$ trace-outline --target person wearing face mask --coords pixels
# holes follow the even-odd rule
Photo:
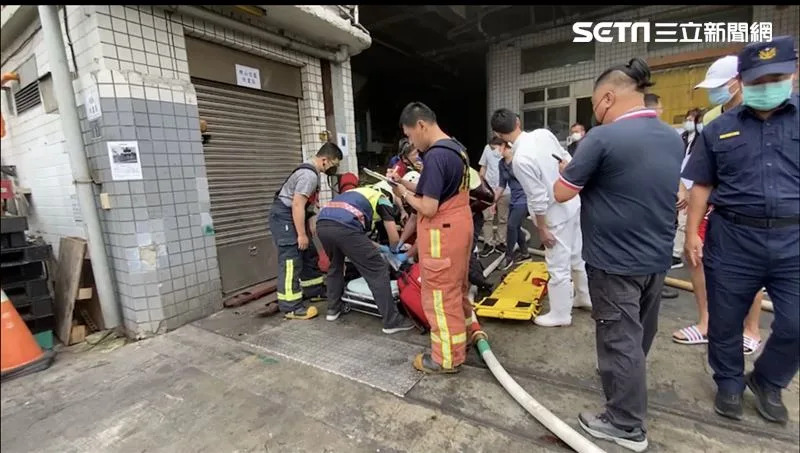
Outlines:
[[[769,41],[748,44],[738,55],[738,81],[741,85],[743,104],[728,111],[707,125],[696,144],[682,176],[694,182],[690,192],[685,251],[693,266],[703,265],[708,299],[708,358],[717,387],[714,406],[717,414],[738,420],[743,416],[742,397],[745,387],[756,395],[756,409],[768,421],[784,424],[788,421],[788,411],[782,401],[782,389],[787,387],[797,373],[800,360],[800,269],[800,119],[798,94],[792,94],[793,78],[798,62],[796,44],[791,36],[781,36]],[[751,372],[746,374],[742,346],[742,325],[756,295],[765,286],[775,307],[772,332]],[[710,201],[714,208],[710,214],[704,240],[700,236],[699,229]]]
[[[694,88],[707,88],[709,101],[716,106],[704,114],[701,123],[697,124],[699,137],[700,126],[707,125],[724,112],[732,109],[741,104],[742,99],[740,83],[737,79],[738,73],[738,58],[734,56],[726,56],[716,61],[709,67],[705,79]],[[700,319],[697,323],[681,329],[673,333],[672,338],[674,342],[687,345],[704,345],[708,343],[708,312],[706,284],[703,266],[690,266],[690,276],[694,290],[694,295]],[[753,354],[761,347],[761,340],[759,324],[763,291],[759,291],[754,299],[744,323],[742,347],[745,355]],[[703,239],[707,224],[707,218],[711,208],[710,206],[699,228],[699,238]],[[692,189],[692,181],[681,177],[681,189],[686,193]],[[691,147],[682,167],[683,171],[691,156],[692,148]],[[682,213],[683,228],[685,233],[686,209]],[[679,244],[676,240],[676,250],[679,245],[683,249],[684,244]]]
[[[570,155],[573,156],[581,139],[583,138],[586,133],[585,126],[580,123],[576,123],[571,126],[570,130],[570,134],[568,138],[568,145],[567,150]]]
[[[315,317],[318,313],[315,307],[308,307],[307,302],[321,299],[325,297],[324,277],[317,265],[318,259],[316,249],[310,238],[309,221],[317,202],[320,182],[320,172],[330,176],[335,175],[339,163],[343,157],[342,151],[336,144],[328,142],[322,145],[316,155],[293,170],[275,194],[269,216],[269,227],[276,247],[278,258],[277,296],[279,308],[287,319],[309,319]]]
[[[681,135],[681,137],[684,142],[684,148],[688,154],[688,150],[696,136],[696,125],[697,119],[700,115],[700,109],[694,108],[687,111],[683,125],[684,132]]]
[[[595,81],[592,99],[593,113],[599,126],[589,129],[572,161],[560,163],[561,175],[552,188],[557,202],[569,201],[580,193],[583,248],[592,306],[592,316],[595,321],[598,366],[606,399],[605,410],[597,414],[586,412],[579,414],[580,426],[594,437],[610,440],[626,448],[639,452],[647,448],[645,421],[647,409],[646,358],[657,332],[661,288],[670,266],[672,244],[675,233],[675,214],[681,163],[684,153],[683,143],[673,128],[658,119],[657,112],[644,106],[644,92],[650,85],[650,69],[642,59],[634,58],[626,64],[607,69]]]

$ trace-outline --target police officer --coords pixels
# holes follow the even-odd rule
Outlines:
[[[383,333],[390,334],[414,328],[411,321],[399,313],[391,291],[389,270],[386,261],[382,258],[377,244],[371,241],[367,236],[379,222],[383,224],[391,247],[396,247],[399,241],[399,235],[396,223],[396,212],[390,199],[391,191],[387,194],[373,187],[362,187],[349,190],[337,196],[322,208],[317,218],[317,233],[326,253],[330,258],[330,265],[327,278],[327,295],[329,303],[326,319],[333,322],[340,316],[342,309],[341,297],[345,287],[344,276],[345,257],[350,260],[367,283],[383,320]],[[408,259],[402,256],[401,261]]]
[[[316,307],[307,307],[306,302],[324,295],[324,278],[317,265],[318,256],[310,236],[308,221],[313,212],[318,197],[321,172],[334,176],[338,165],[343,156],[342,152],[335,143],[324,143],[315,156],[299,166],[293,171],[275,194],[269,218],[269,226],[278,254],[278,263],[277,296],[280,309],[288,319],[310,319],[317,315]]]
[[[694,184],[691,190],[687,227],[686,256],[695,264],[702,262],[705,269],[709,316],[709,360],[717,387],[715,410],[722,416],[738,419],[742,417],[742,395],[746,385],[756,395],[756,408],[764,418],[772,422],[787,423],[788,413],[781,399],[781,389],[787,387],[797,372],[800,359],[800,217],[800,143],[798,131],[798,94],[792,94],[793,74],[797,68],[797,53],[793,38],[787,36],[746,46],[738,56],[739,79],[742,84],[743,105],[733,108],[707,125],[696,144],[684,173]],[[755,295],[762,287],[766,287],[774,305],[775,316],[771,334],[751,373],[745,375],[742,342],[742,324]],[[698,229],[709,202],[715,206],[709,217],[704,245],[698,235]]]

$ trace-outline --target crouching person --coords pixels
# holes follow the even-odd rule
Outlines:
[[[362,187],[343,192],[323,207],[317,217],[317,235],[330,262],[327,278],[327,289],[328,307],[326,319],[333,322],[340,316],[343,306],[341,298],[345,288],[344,272],[345,268],[345,257],[350,260],[367,283],[383,320],[383,332],[387,334],[413,329],[413,323],[399,312],[392,295],[388,265],[380,253],[378,245],[369,239],[368,235],[379,221],[383,223],[391,247],[396,247],[399,241],[399,237],[393,205],[384,193],[372,187]]]

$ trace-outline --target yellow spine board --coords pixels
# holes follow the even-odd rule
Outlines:
[[[545,262],[525,262],[509,273],[491,295],[474,304],[475,313],[481,317],[521,320],[532,320],[538,315],[542,307],[542,299],[546,293],[549,276]]]

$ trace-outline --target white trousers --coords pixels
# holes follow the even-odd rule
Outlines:
[[[582,236],[580,224],[580,214],[576,213],[573,217],[562,223],[553,227],[550,231],[556,239],[556,243],[553,247],[545,249],[545,258],[550,278],[548,285],[548,293],[552,311],[568,315],[572,307],[573,283],[575,300],[590,303],[585,265],[582,255]]]

